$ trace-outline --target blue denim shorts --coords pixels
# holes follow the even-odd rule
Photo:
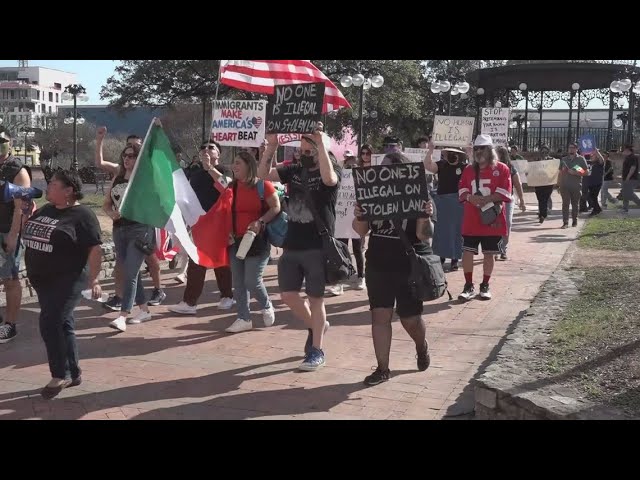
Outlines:
[[[0,233],[0,280],[14,279],[18,279],[20,270],[24,267],[23,259],[24,253],[24,247],[22,243],[18,246],[18,253],[16,257],[15,252],[10,255],[5,251],[4,247],[6,244],[7,233]]]

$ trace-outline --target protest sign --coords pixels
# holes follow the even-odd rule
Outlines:
[[[527,171],[527,184],[531,187],[553,185],[557,184],[560,161],[559,159],[550,159],[548,160],[544,160],[532,162],[528,162]]]
[[[511,160],[511,163],[514,167],[518,173],[521,181],[523,183],[527,183],[527,179],[528,163],[530,163],[526,160]]]
[[[406,163],[389,165],[357,168],[353,169],[353,178],[357,201],[363,211],[363,218],[370,221],[375,220],[406,219],[424,217],[425,205],[429,198],[428,194],[425,171],[423,163]]]
[[[302,138],[302,134],[279,134],[277,137],[279,146],[286,145],[294,147],[299,147],[301,138]]]
[[[325,86],[324,82],[287,85],[276,85],[275,90],[275,95],[270,95],[267,113],[267,133],[293,134],[298,133],[312,133],[318,123],[321,119]]]
[[[353,230],[352,225],[354,217],[354,209],[356,202],[354,184],[352,170],[347,169],[343,169],[342,172],[340,185],[337,196],[336,208],[335,238],[360,238],[360,235]]]
[[[262,100],[216,100],[213,104],[213,118],[211,130],[211,139],[223,146],[256,147],[260,146],[265,136],[265,127],[266,101]]]
[[[432,138],[434,145],[451,146],[457,146],[466,147],[471,143],[473,135],[475,120],[473,117],[442,116],[436,115],[434,121],[434,128]]]
[[[491,135],[494,145],[508,146],[508,129],[510,113],[510,108],[483,108],[482,113],[481,133]]]
[[[596,143],[594,135],[590,134],[585,134],[580,137],[579,142],[578,141],[581,155],[590,154],[594,152],[596,147]]]

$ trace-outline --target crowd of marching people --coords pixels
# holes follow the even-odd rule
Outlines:
[[[430,196],[425,198],[422,218],[368,221],[356,204],[352,228],[360,238],[350,239],[335,239],[336,205],[343,169],[370,167],[375,150],[370,144],[362,144],[357,156],[348,150],[340,163],[330,150],[328,137],[320,126],[311,134],[303,135],[291,161],[276,163],[277,135],[267,134],[262,147],[237,150],[230,167],[219,164],[222,147],[212,140],[201,144],[198,156],[189,163],[177,157],[189,184],[206,212],[224,198],[231,198],[230,219],[215,232],[228,243],[229,264],[214,268],[221,310],[236,309],[236,320],[225,330],[232,335],[276,323],[276,314],[262,277],[275,245],[282,249],[277,264],[280,298],[308,330],[300,371],[314,371],[326,364],[324,341],[329,327],[324,301],[325,294],[341,295],[349,278],[357,290],[366,290],[371,312],[373,350],[377,363],[375,371],[363,380],[369,386],[389,380],[392,325],[394,310],[415,345],[417,370],[425,371],[431,362],[422,305],[429,297],[416,279],[427,270],[456,272],[462,267],[465,283],[458,300],[492,299],[490,284],[496,260],[507,260],[515,201],[524,213],[526,209],[522,180],[511,162],[520,159],[517,149],[494,145],[492,137],[480,133],[467,149],[441,148],[437,158],[430,137],[421,138],[418,146],[427,150],[423,165],[429,176]],[[98,278],[101,259],[101,228],[94,212],[82,204],[82,181],[75,171],[57,171],[48,182],[45,205],[36,210],[28,202],[0,203],[0,240],[3,244],[1,274],[7,298],[5,323],[0,326],[0,343],[14,339],[21,298],[17,274],[23,247],[27,274],[40,302],[40,332],[46,348],[52,380],[41,390],[44,398],[54,398],[62,389],[82,383],[72,315],[82,296],[97,299],[103,297]],[[107,324],[119,332],[153,318],[153,308],[167,299],[161,283],[155,227],[122,216],[119,208],[143,146],[140,137],[130,135],[118,159],[103,159],[105,127],[97,130],[95,166],[114,177],[102,205],[104,213],[111,219],[116,258],[114,273],[115,293],[102,304],[118,316]],[[590,209],[593,216],[615,200],[609,193],[613,170],[607,155],[597,150],[586,160],[572,143],[568,155],[560,160],[559,183],[562,205],[563,228],[577,224],[578,212]],[[181,264],[176,279],[185,285],[181,302],[167,308],[180,315],[196,315],[207,269],[181,253]],[[0,173],[3,181],[29,188],[31,174],[10,151],[10,138],[3,133],[0,139]],[[640,203],[633,191],[638,179],[638,159],[628,146],[623,169],[623,209],[631,202]],[[399,138],[384,138],[382,166],[410,163]],[[536,187],[539,223],[547,219],[553,185]],[[141,273],[146,263],[154,287],[147,297]],[[483,255],[481,278],[474,278],[474,256]],[[250,309],[250,299],[255,298],[262,318],[256,324]],[[287,225],[281,242],[274,242],[277,228]],[[546,148],[540,149],[540,160],[551,158]],[[447,281],[435,285],[443,296]]]

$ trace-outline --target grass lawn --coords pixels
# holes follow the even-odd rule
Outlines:
[[[545,369],[549,375],[569,375],[568,383],[577,388],[588,398],[600,403],[621,408],[630,414],[640,417],[640,261],[623,266],[590,266],[582,268],[585,276],[578,296],[573,299],[555,324],[543,353],[545,360]],[[594,218],[587,222],[579,243],[579,247],[619,250],[640,250],[637,244],[640,239],[640,219],[612,219]]]
[[[578,243],[579,247],[585,248],[611,250],[640,251],[640,218],[609,218],[597,217],[591,219],[587,222],[580,235]]]

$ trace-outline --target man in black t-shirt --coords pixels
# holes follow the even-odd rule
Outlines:
[[[170,311],[181,314],[194,315],[196,314],[198,300],[202,293],[204,287],[206,274],[206,267],[201,266],[189,259],[186,275],[186,285],[182,300],[179,304],[169,307]],[[199,167],[195,167],[193,163],[189,180],[191,186],[205,212],[209,211],[217,201],[221,193],[215,186],[215,181],[207,170],[198,161]],[[224,310],[231,309],[235,303],[233,296],[231,266],[226,266],[213,269],[221,298],[218,308]],[[221,148],[218,143],[212,141],[201,145],[200,150],[200,158],[213,167],[227,179],[220,183],[225,187],[231,177],[230,173],[226,168],[219,164],[219,160]]]
[[[4,284],[6,300],[6,323],[0,325],[0,343],[6,343],[13,339],[17,334],[16,324],[20,308],[22,296],[22,290],[18,278],[23,250],[22,246],[18,241],[19,233],[24,219],[22,213],[22,200],[16,200],[12,202],[0,203],[0,281]],[[11,154],[11,138],[8,132],[1,132],[0,137],[0,180],[9,182],[24,187],[31,187],[31,180],[29,172],[20,160]]]
[[[633,201],[636,205],[640,206],[640,198],[635,194],[634,190],[638,183],[639,173],[638,171],[640,167],[638,156],[634,154],[634,149],[632,145],[627,145],[624,150],[625,159],[623,163],[622,180],[622,186],[623,210],[626,214],[628,211],[629,201]]]
[[[271,160],[278,146],[277,135],[273,134],[267,135],[267,147],[259,166],[258,174],[261,179],[283,183],[289,187],[288,218],[288,228],[283,247],[283,253],[278,262],[278,277],[282,299],[296,315],[302,319],[308,328],[308,337],[305,346],[305,358],[299,369],[306,371],[313,371],[324,365],[325,361],[322,345],[325,328],[328,327],[324,305],[324,295],[326,284],[323,242],[316,225],[316,220],[322,223],[333,237],[336,216],[335,211],[338,190],[341,178],[341,170],[339,166],[332,163],[328,153],[329,138],[322,132],[322,124],[318,122],[318,129],[311,135],[302,136],[300,164],[272,168]],[[314,220],[314,215],[306,200],[307,191],[319,218]],[[303,279],[309,302],[309,306],[300,295]]]
[[[609,158],[609,152],[603,151],[605,152],[601,152],[605,160],[604,165],[604,179],[602,188],[601,193],[601,202],[602,208],[607,209],[607,201],[611,201],[613,204],[617,204],[617,199],[609,193],[609,189],[612,185],[614,178],[614,169],[613,164]]]

